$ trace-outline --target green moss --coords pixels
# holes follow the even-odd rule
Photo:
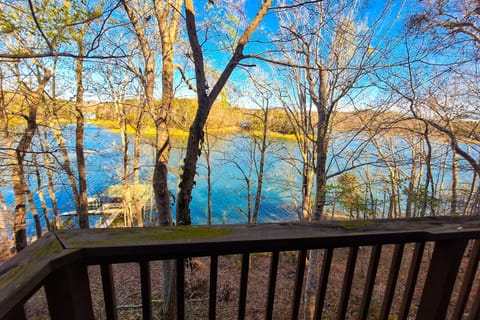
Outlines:
[[[352,229],[356,228],[369,227],[374,226],[374,222],[371,220],[340,220],[338,223],[339,226],[348,229]]]
[[[214,228],[206,226],[172,226],[172,227],[133,229],[129,230],[125,229],[108,229],[107,234],[108,237],[103,239],[97,240],[90,238],[84,242],[72,241],[71,244],[75,247],[82,247],[86,242],[90,245],[110,245],[135,244],[144,242],[173,241],[183,240],[186,241],[217,238],[232,233],[232,230],[228,228]]]
[[[34,260],[38,260],[43,259],[48,257],[51,261],[56,254],[60,253],[63,249],[62,245],[57,241],[55,241],[47,245],[41,247],[36,250],[35,251],[31,256],[33,261]]]
[[[0,276],[1,284],[5,285],[14,281],[14,280],[21,279],[24,275],[25,268],[22,264],[13,268],[4,274]]]
[[[21,277],[25,276],[25,272],[26,272],[31,268],[37,267],[39,263],[45,263],[45,261],[50,261],[59,253],[64,249],[58,241],[54,241],[52,242],[41,246],[37,248],[19,265],[13,268],[0,277],[1,281],[6,283],[10,281],[18,281]]]

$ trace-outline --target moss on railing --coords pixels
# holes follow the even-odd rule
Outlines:
[[[188,241],[209,239],[213,240],[217,238],[231,234],[233,230],[232,228],[224,227],[192,226],[169,226],[158,228],[126,228],[105,229],[85,230],[73,232],[67,232],[61,231],[58,233],[61,239],[68,243],[68,248],[80,248],[85,246],[87,241],[89,246],[107,246],[124,245],[130,243],[137,245],[143,243],[178,241]]]

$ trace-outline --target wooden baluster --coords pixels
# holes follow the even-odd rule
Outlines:
[[[324,253],[321,272],[319,279],[318,291],[317,296],[316,302],[315,313],[314,318],[318,320],[322,319],[323,308],[327,290],[328,280],[331,268],[331,263],[333,255],[333,248],[328,248]]]
[[[27,320],[23,306],[23,304],[19,304],[15,307],[7,314],[1,319],[5,320]]]
[[[458,271],[465,248],[467,244],[468,240],[464,239],[457,239],[455,240],[444,240],[436,242],[429,268],[416,318],[418,319],[441,320],[445,319],[451,295],[456,279]]]
[[[392,259],[390,267],[388,279],[386,287],[381,311],[379,319],[389,320],[388,319],[395,291],[396,284],[398,279],[399,272],[403,255],[404,243],[396,244],[392,255]]]
[[[368,313],[373,291],[376,277],[380,258],[382,249],[382,245],[377,245],[372,247],[369,264],[368,270],[361,302],[359,314],[359,319],[363,320],[367,320]]]
[[[350,247],[347,263],[341,296],[339,301],[340,301],[336,319],[341,320],[345,319],[351,290],[358,252],[358,246]]]
[[[51,319],[56,320],[66,319],[73,320],[87,320],[94,319],[87,267],[84,264],[78,263],[63,267],[50,274],[45,283],[45,288]]]
[[[210,276],[209,299],[209,319],[211,320],[215,320],[216,318],[216,310],[217,290],[217,286],[218,264],[218,256],[211,256],[210,261]]]
[[[307,250],[299,251],[297,264],[295,284],[293,301],[292,312],[292,320],[298,319],[302,289],[305,271],[306,262]]]
[[[471,251],[470,257],[465,273],[463,280],[462,286],[459,294],[455,308],[452,319],[462,319],[465,307],[466,307],[469,296],[473,283],[479,262],[480,258],[480,240],[475,240],[473,247]]]
[[[271,320],[273,317],[273,313],[275,294],[277,275],[279,259],[279,253],[278,251],[274,251],[271,256],[271,260],[270,267],[269,277],[268,294],[266,308],[266,314],[265,319],[267,320]]]
[[[470,315],[468,319],[469,320],[476,320],[480,319],[480,288],[477,292],[474,302],[471,309],[469,313]]]
[[[407,320],[417,281],[420,268],[424,251],[425,243],[421,242],[415,244],[414,252],[413,252],[407,280],[405,289],[404,294],[400,308],[399,315],[399,320]]]
[[[240,287],[239,300],[238,319],[241,320],[245,318],[246,308],[246,301],[247,293],[248,279],[249,271],[250,255],[247,253],[242,255],[242,263],[241,272]]]
[[[184,258],[176,258],[176,279],[177,301],[177,320],[185,320],[185,287],[184,289],[185,283],[185,263]]]
[[[112,266],[111,264],[100,264],[102,282],[104,298],[106,315],[107,320],[114,320],[118,319],[117,311],[117,307],[115,293],[115,289],[113,277]]]
[[[142,299],[142,312],[144,320],[152,320],[152,306],[151,295],[152,297],[151,290],[151,274],[150,265],[149,261],[141,261],[140,264],[141,291]]]

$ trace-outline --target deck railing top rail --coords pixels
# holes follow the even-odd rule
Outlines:
[[[328,221],[312,223],[282,223],[247,225],[179,226],[155,228],[133,228],[74,230],[54,232],[55,236],[66,250],[82,250],[83,257],[93,263],[100,263],[104,258],[112,262],[125,261],[137,261],[139,257],[148,256],[149,259],[163,259],[181,256],[195,256],[232,254],[248,252],[262,252],[276,250],[281,251],[307,249],[320,249],[332,247],[344,247],[381,244],[389,244],[480,237],[480,217],[442,217],[436,218],[385,220],[362,220]]]
[[[429,218],[390,220],[334,221],[311,223],[288,223],[244,225],[193,226],[162,227],[158,228],[100,229],[57,231],[46,235],[0,266],[0,320],[5,317],[21,305],[39,288],[43,285],[46,278],[64,266],[80,262],[84,264],[109,264],[123,262],[144,261],[201,256],[213,256],[242,253],[269,252],[381,245],[385,244],[422,243],[430,241],[453,241],[457,239],[480,239],[480,217],[433,217]]]

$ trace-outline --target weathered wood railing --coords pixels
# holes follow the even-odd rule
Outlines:
[[[152,319],[150,260],[176,259],[177,270],[177,319],[185,319],[184,281],[185,277],[185,257],[210,257],[209,318],[216,319],[218,259],[221,255],[242,254],[238,307],[238,318],[243,319],[246,312],[249,260],[252,253],[270,252],[271,259],[264,317],[272,320],[280,251],[298,251],[296,278],[293,292],[276,293],[292,295],[291,314],[281,318],[296,320],[299,316],[307,263],[307,250],[323,249],[316,299],[315,319],[322,318],[333,253],[336,248],[350,248],[346,261],[342,287],[336,318],[344,320],[349,300],[359,247],[370,246],[369,261],[358,311],[358,319],[366,319],[372,299],[372,291],[376,281],[382,249],[386,245],[394,245],[379,317],[388,320],[395,297],[398,305],[398,319],[408,319],[421,264],[426,262],[424,252],[427,245],[432,249],[421,294],[414,316],[418,319],[445,319],[455,284],[459,286],[450,316],[454,319],[480,319],[480,289],[477,271],[480,257],[480,217],[436,218],[384,221],[335,222],[308,224],[225,225],[213,227],[177,227],[134,229],[106,229],[78,231],[59,231],[46,235],[0,267],[0,319],[25,319],[24,304],[39,288],[44,287],[51,319],[94,319],[87,265],[100,265],[102,279],[106,319],[117,319],[116,297],[112,274],[112,263],[138,262],[140,266],[143,318]],[[407,262],[408,268],[404,289],[399,298],[394,292],[406,243],[415,247]],[[462,260],[462,277],[457,277]]]

